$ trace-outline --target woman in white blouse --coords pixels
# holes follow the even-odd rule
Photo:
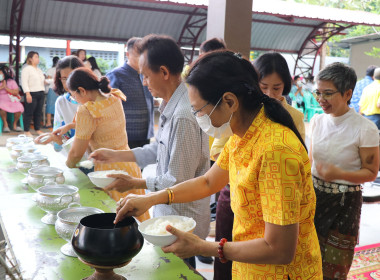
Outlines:
[[[311,121],[311,145],[309,150],[312,167],[313,182],[317,200],[315,217],[314,222],[316,227],[322,256],[323,274],[325,280],[334,279],[346,279],[353,259],[354,249],[357,243],[360,219],[362,200],[361,183],[375,180],[379,167],[379,145],[378,130],[375,124],[357,113],[349,105],[356,82],[356,75],[353,69],[341,63],[333,63],[318,73],[316,80],[317,88],[314,92],[316,98],[325,114],[315,115]]]
[[[26,62],[27,64],[22,70],[21,75],[22,87],[25,94],[25,101],[24,124],[24,131],[27,136],[32,136],[30,129],[30,124],[33,117],[34,123],[34,129],[38,135],[42,134],[41,127],[43,105],[44,103],[45,79],[44,75],[41,69],[38,68],[39,60],[39,54],[34,51],[30,51],[27,56]]]

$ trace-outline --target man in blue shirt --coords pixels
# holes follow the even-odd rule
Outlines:
[[[350,103],[350,107],[355,109],[356,112],[359,112],[359,102],[364,88],[373,82],[374,71],[378,67],[374,65],[370,65],[367,69],[365,78],[361,80],[356,84]]]
[[[126,95],[127,100],[122,102],[124,110],[126,122],[126,127],[128,139],[128,144],[130,148],[141,147],[146,144],[150,144],[150,140],[154,135],[154,115],[153,98],[147,87],[142,85],[142,79],[139,73],[139,54],[136,48],[141,39],[142,38],[133,37],[127,41],[127,53],[126,51],[127,60],[122,67],[115,68],[115,69],[106,75],[109,78],[111,87],[119,89]]]
[[[184,58],[181,50],[173,38],[163,35],[150,34],[144,37],[139,47],[140,56],[139,65],[143,78],[143,83],[148,86],[152,96],[163,99],[159,108],[160,116],[156,140],[145,146],[126,151],[100,149],[92,153],[90,157],[100,162],[136,162],[142,169],[149,164],[156,164],[156,175],[144,179],[136,178],[126,175],[114,175],[119,178],[105,188],[106,191],[115,190],[122,192],[132,189],[147,189],[152,192],[161,191],[184,181],[198,177],[206,173],[210,167],[209,138],[200,128],[194,115],[191,111],[191,106],[186,85],[182,82],[181,75],[184,64]],[[210,196],[196,201],[185,203],[161,204],[153,207],[153,217],[172,215],[179,215],[193,218],[197,222],[193,233],[204,239],[208,236],[210,223]],[[185,260],[195,268],[195,256]]]

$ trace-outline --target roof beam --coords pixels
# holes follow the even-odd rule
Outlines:
[[[298,52],[298,50],[288,50],[282,49],[260,48],[251,48],[251,51],[272,51],[276,52],[285,53],[297,54]]]
[[[55,0],[53,1],[59,2],[63,2],[79,4],[88,5],[107,7],[117,8],[128,9],[132,9],[150,11],[157,12],[170,13],[179,14],[190,15],[203,16],[207,16],[207,13],[202,13],[202,12],[194,14],[190,11],[185,11],[175,10],[163,8],[156,8],[141,6],[136,6],[128,4],[119,4],[103,2],[98,1],[82,0]],[[159,2],[156,4],[160,4]]]
[[[252,19],[252,22],[263,23],[267,24],[284,25],[299,27],[313,28],[317,25],[305,24],[290,22],[283,22],[267,20],[256,19]]]
[[[26,31],[28,32],[21,31],[21,35],[24,36],[40,37],[44,38],[47,37],[52,38],[67,39],[84,40],[103,41],[116,42],[120,43],[124,43],[130,38],[123,38],[107,37],[97,36],[77,35],[66,35],[50,33],[32,32]],[[0,33],[2,33],[1,29]]]
[[[286,16],[278,15],[280,16],[275,16],[277,17],[285,20],[292,23],[294,22],[294,17],[292,16]]]
[[[182,29],[181,33],[179,37],[178,42],[181,47],[186,46],[191,46],[190,50],[186,49],[183,49],[186,64],[187,63],[191,63],[194,57],[195,49],[199,36],[207,24],[207,15],[199,19],[194,19],[193,15],[189,15]],[[194,10],[194,14],[200,9],[196,8]]]
[[[181,3],[169,1],[153,0],[130,0],[128,1],[141,2],[152,3],[156,4],[160,4],[176,6],[185,6],[195,8],[202,8],[206,9],[209,7],[206,5],[191,4],[185,3]]]

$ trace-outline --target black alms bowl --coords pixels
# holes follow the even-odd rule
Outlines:
[[[128,217],[118,223],[115,228],[113,222],[116,215],[115,213],[103,213],[99,214],[94,214],[81,219],[72,237],[72,245],[74,250],[81,259],[88,263],[101,266],[116,266],[127,262],[137,255],[142,248],[144,242],[144,238],[139,231],[136,221],[132,217]]]

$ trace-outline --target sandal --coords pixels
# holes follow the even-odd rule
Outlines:
[[[9,127],[4,127],[3,130],[3,132],[7,133],[11,132],[10,131]]]

